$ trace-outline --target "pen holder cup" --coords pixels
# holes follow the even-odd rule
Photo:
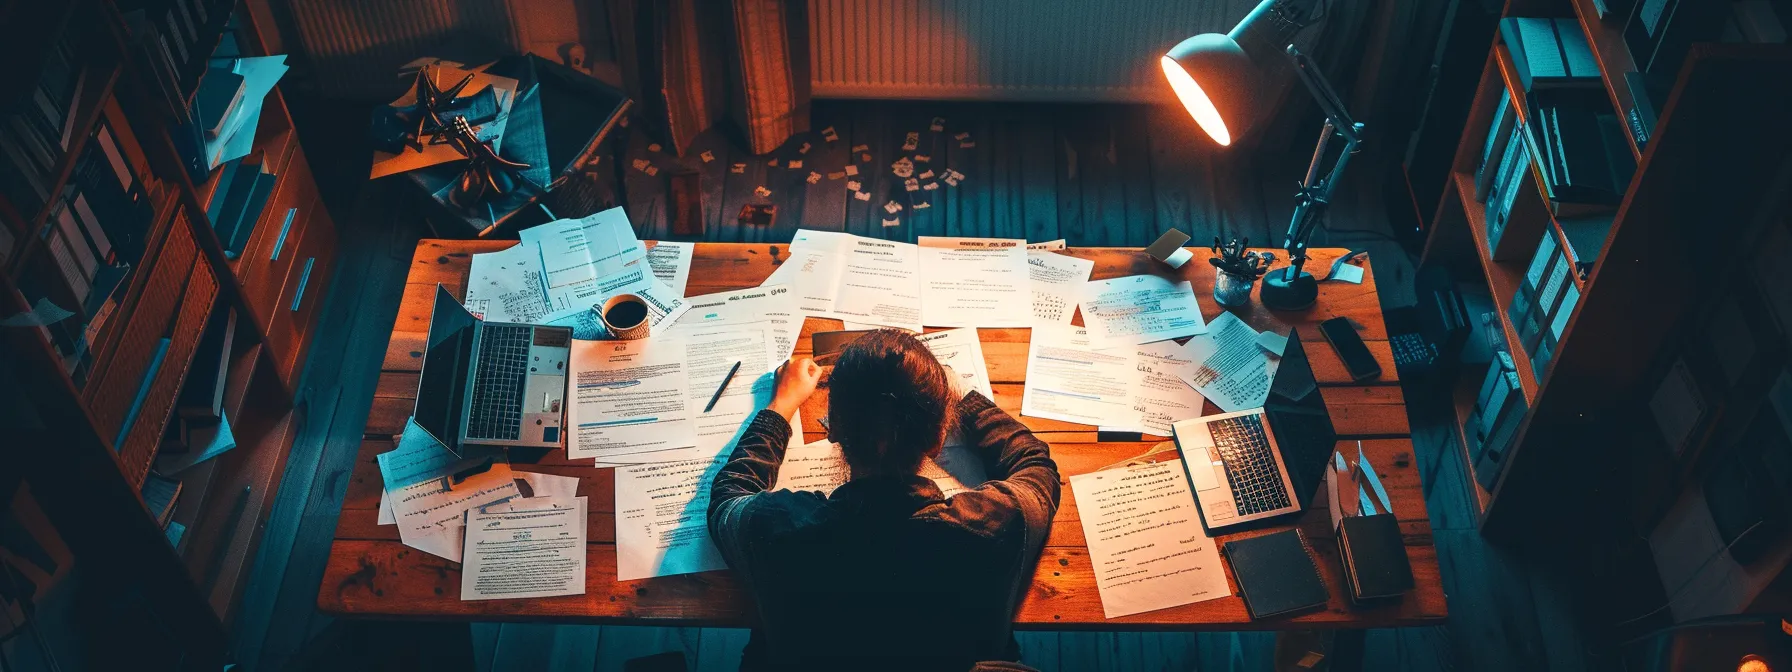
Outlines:
[[[1213,293],[1213,298],[1217,304],[1226,307],[1236,307],[1246,305],[1251,302],[1251,295],[1256,279],[1252,277],[1240,275],[1220,270],[1216,275],[1216,281]]]
[[[640,296],[625,293],[609,298],[599,308],[599,318],[607,330],[618,340],[636,340],[648,337],[651,332],[648,306]]]

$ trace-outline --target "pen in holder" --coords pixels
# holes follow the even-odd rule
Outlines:
[[[636,340],[648,337],[652,330],[648,319],[649,311],[646,302],[640,297],[633,294],[625,293],[611,297],[602,304],[599,311],[599,317],[606,329],[618,340]]]

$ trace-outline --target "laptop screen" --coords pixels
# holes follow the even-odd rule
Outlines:
[[[1323,471],[1335,444],[1336,434],[1326,406],[1297,330],[1291,330],[1265,406],[1267,415],[1292,483],[1305,509],[1323,478]]]
[[[452,450],[459,454],[460,424],[466,391],[467,369],[471,361],[474,328],[478,321],[439,284],[433,308],[414,414],[416,422]]]

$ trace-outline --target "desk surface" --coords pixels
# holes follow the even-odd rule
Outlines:
[[[982,329],[980,334],[998,403],[1049,443],[1064,480],[1062,500],[1031,587],[1016,617],[1021,629],[1211,630],[1394,627],[1438,624],[1447,612],[1419,474],[1372,272],[1362,284],[1322,283],[1317,306],[1304,312],[1272,314],[1257,304],[1237,313],[1254,327],[1284,333],[1296,326],[1309,342],[1306,349],[1344,447],[1354,449],[1357,438],[1382,477],[1396,509],[1417,587],[1395,601],[1372,608],[1352,608],[1343,592],[1340,565],[1323,492],[1297,521],[1315,552],[1332,596],[1327,608],[1292,617],[1252,621],[1228,566],[1234,596],[1115,619],[1104,618],[1068,476],[1094,471],[1143,453],[1160,440],[1099,443],[1094,427],[1019,415],[1030,329]],[[375,524],[382,480],[374,456],[391,449],[413,407],[434,287],[438,282],[462,297],[472,253],[500,250],[514,242],[425,240],[417,248],[318,597],[320,611],[346,617],[585,622],[671,626],[746,626],[752,617],[749,597],[727,571],[619,582],[615,577],[613,470],[572,464],[559,449],[540,456],[511,451],[517,469],[577,476],[590,505],[586,595],[526,600],[460,601],[460,565],[401,545],[396,527]],[[758,285],[788,255],[784,245],[699,243],[686,293],[697,295]],[[1215,269],[1197,261],[1174,271],[1132,248],[1081,248],[1064,253],[1095,260],[1094,279],[1149,273],[1190,279],[1209,321],[1220,311],[1211,298]],[[1317,323],[1339,315],[1352,318],[1386,374],[1368,385],[1353,384],[1333,351],[1317,336]],[[826,412],[819,394],[803,412],[807,441],[823,438],[816,420]],[[809,318],[796,352],[809,352],[811,332],[840,329],[839,321]],[[1343,249],[1315,249],[1309,267],[1326,270]],[[1221,541],[1282,528],[1221,536]]]

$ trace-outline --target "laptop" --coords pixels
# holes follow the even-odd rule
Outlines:
[[[1310,505],[1337,437],[1297,331],[1291,332],[1264,407],[1180,421],[1172,425],[1206,528],[1212,530],[1299,513]]]
[[[529,447],[558,448],[563,440],[562,422],[571,337],[571,328],[481,321],[475,317],[442,286],[437,287],[414,415],[416,422],[459,456],[463,446]]]

